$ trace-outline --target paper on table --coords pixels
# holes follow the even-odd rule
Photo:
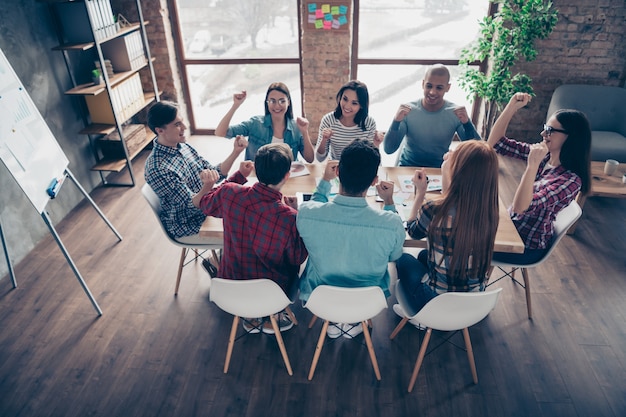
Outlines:
[[[427,192],[440,191],[442,188],[442,175],[427,175],[428,181]],[[412,181],[413,175],[398,175],[398,179],[400,183],[400,187],[403,192],[413,192],[414,188]]]
[[[310,172],[307,167],[303,163],[298,161],[294,161],[291,165],[290,173],[290,177],[296,177],[308,175],[310,174]]]

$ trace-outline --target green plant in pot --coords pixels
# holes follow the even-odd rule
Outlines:
[[[525,73],[513,73],[513,67],[519,60],[532,61],[538,56],[534,44],[537,39],[544,39],[549,36],[557,22],[558,11],[554,9],[551,1],[541,0],[489,0],[493,3],[499,5],[498,10],[493,16],[487,16],[481,21],[478,38],[469,46],[462,50],[460,59],[461,73],[459,80],[460,87],[482,103],[482,138],[488,137],[492,125],[514,92],[524,92],[533,94],[532,79]],[[486,63],[487,71],[483,72],[475,67],[471,67],[467,64],[478,61]]]
[[[101,84],[103,83],[103,79],[101,70],[99,69],[95,69],[91,71],[92,78],[92,82],[97,85]]]

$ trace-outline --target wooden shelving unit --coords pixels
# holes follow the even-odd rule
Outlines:
[[[92,170],[99,172],[104,185],[134,186],[135,182],[132,161],[155,137],[146,125],[145,138],[137,135],[131,150],[128,146],[124,128],[130,123],[136,123],[137,114],[159,98],[161,93],[158,89],[145,28],[149,22],[143,20],[140,0],[135,1],[140,20],[120,28],[113,21],[114,4],[107,0],[38,0],[48,4],[55,21],[60,44],[51,49],[62,52],[73,86],[64,94],[81,98],[85,127],[77,133],[88,136],[95,160]],[[78,76],[69,54],[90,53],[102,70],[104,83],[77,82]],[[130,183],[108,183],[105,172],[120,172],[128,168]],[[113,153],[99,146],[103,138],[109,146],[120,143]],[[114,73],[109,73],[105,70],[110,61]],[[143,78],[135,74],[147,71]],[[125,69],[116,71],[116,66]],[[123,66],[120,57],[125,58]],[[127,66],[129,62],[133,63],[132,67]]]

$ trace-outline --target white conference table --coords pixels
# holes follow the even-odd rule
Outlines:
[[[505,205],[499,200],[499,223],[495,240],[494,250],[498,252],[520,253],[524,252],[524,244],[509,216]],[[311,193],[315,188],[317,179],[322,177],[325,164],[315,163],[311,164],[305,164],[310,174],[290,178],[281,191],[285,195],[295,195],[299,192],[304,193]],[[411,193],[403,193],[399,185],[400,183],[398,176],[412,176],[416,168],[412,167],[380,167],[379,172],[379,178],[392,181],[397,185],[395,193],[399,193],[395,199],[400,200],[406,197],[403,203],[396,203],[398,210],[406,210],[407,214],[411,206],[413,197]],[[207,217],[200,230],[199,234],[204,237],[223,238],[223,228],[222,219],[211,217]],[[426,239],[417,240],[412,238],[407,234],[404,246],[412,248],[427,248],[427,243]],[[439,168],[425,168],[427,175],[440,175],[441,171]],[[367,197],[371,205],[381,208],[383,203],[376,201],[376,196]],[[427,193],[426,199],[434,199],[441,195],[440,192]]]

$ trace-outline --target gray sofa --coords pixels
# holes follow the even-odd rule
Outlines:
[[[558,86],[553,93],[547,114],[547,119],[557,110],[567,108],[580,110],[585,113],[590,123],[592,132],[592,140],[591,159],[595,161],[603,161],[607,159],[615,159],[622,163],[626,163],[626,88],[592,85],[582,85],[572,84]]]

